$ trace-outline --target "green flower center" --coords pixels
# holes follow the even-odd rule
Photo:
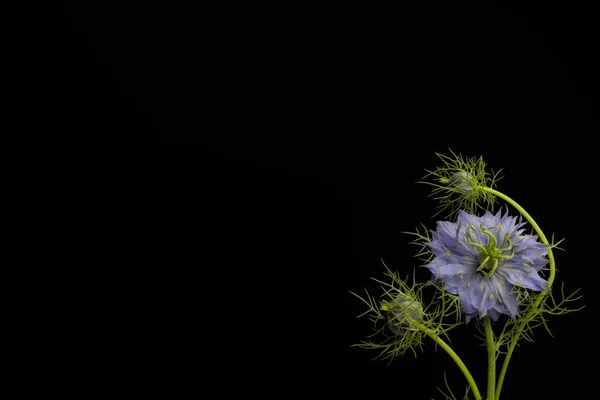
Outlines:
[[[472,241],[473,237],[472,232],[475,232],[476,228],[473,224],[467,227],[466,234],[467,242],[480,250],[478,255],[480,263],[479,267],[475,270],[482,273],[487,277],[492,276],[501,261],[514,257],[514,248],[507,234],[505,233],[503,243],[507,243],[507,247],[498,247],[496,236],[488,229],[494,229],[501,230],[501,223],[497,226],[493,226],[487,229],[483,227],[483,224],[480,224],[479,231],[489,237],[488,243],[485,245]],[[510,254],[502,254],[507,251],[510,251]]]

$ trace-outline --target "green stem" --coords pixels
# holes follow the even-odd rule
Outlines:
[[[555,261],[552,249],[546,237],[540,228],[530,215],[517,203],[511,198],[496,190],[485,187],[480,188],[502,199],[514,207],[531,225],[540,238],[540,241],[548,246],[548,257],[550,270],[546,292],[549,292],[555,277]],[[496,400],[499,400],[502,386],[509,363],[517,342],[522,332],[525,327],[526,323],[537,309],[543,297],[541,294],[537,298],[533,306],[529,308],[529,311],[522,321],[517,327],[516,333],[513,337],[509,345],[498,379],[496,390]]]
[[[472,390],[476,400],[482,400],[482,398],[478,388],[471,374],[466,366],[457,354],[453,351],[451,347],[440,338],[434,331],[415,321],[411,321],[411,324],[424,332],[444,350],[447,352],[447,353],[457,365],[465,377]]]
[[[528,213],[517,203],[513,199],[494,189],[482,187],[482,189],[493,194],[498,197],[502,199],[514,207],[518,212],[522,214],[524,218],[528,221],[538,235],[542,243],[548,245],[548,256],[550,267],[550,271],[548,281],[548,288],[552,287],[555,277],[555,262],[552,250],[548,241],[546,237],[538,225]]]
[[[489,317],[484,317],[483,320],[486,336],[487,345],[488,361],[488,379],[487,400],[495,400],[496,376],[496,361],[495,357],[496,351],[496,347],[494,335]]]

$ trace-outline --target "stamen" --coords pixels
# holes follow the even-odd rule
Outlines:
[[[488,262],[490,258],[491,257],[487,256],[486,257],[482,262],[478,268],[477,267],[476,271],[480,271],[484,269]]]
[[[501,251],[505,251],[512,250],[513,248],[513,246],[509,238],[508,234],[505,234],[504,236],[504,240],[508,242],[508,247],[503,248],[499,248],[496,250]]]
[[[467,234],[467,241],[469,244],[478,248],[482,251],[487,253],[488,251],[487,249],[480,244],[478,243],[473,242],[471,239],[471,235],[469,234]]]
[[[494,273],[497,268],[499,264],[498,260],[497,258],[493,258],[493,265],[489,272],[485,273],[484,271],[484,275],[487,277],[490,277]]]
[[[488,247],[492,248],[496,248],[497,246],[497,241],[495,235],[494,235],[488,230],[484,228],[482,222],[480,225],[480,230],[483,234],[484,233],[489,236],[491,241],[488,245]]]
[[[511,249],[511,253],[509,255],[505,255],[499,254],[495,256],[496,258],[503,259],[510,259],[514,257],[514,249]]]

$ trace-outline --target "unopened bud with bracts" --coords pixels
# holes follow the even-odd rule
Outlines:
[[[460,171],[455,173],[447,180],[447,184],[452,187],[456,188],[461,195],[467,196],[471,194],[474,189],[473,185],[474,179],[472,175],[465,171]]]
[[[432,195],[439,203],[439,210],[434,216],[448,209],[450,219],[454,218],[461,209],[472,214],[481,208],[492,210],[495,200],[495,195],[488,189],[493,189],[498,177],[497,173],[488,173],[482,157],[476,158],[470,158],[451,152],[452,156],[438,155],[442,164],[433,170],[427,170],[427,175],[419,182],[433,186]]]
[[[376,338],[356,344],[355,346],[379,351],[382,359],[386,359],[404,355],[408,350],[417,355],[417,349],[422,347],[423,342],[426,337],[441,335],[464,322],[457,320],[460,309],[457,296],[450,296],[437,286],[429,283],[416,283],[414,275],[411,283],[408,277],[402,280],[398,272],[393,272],[383,263],[388,281],[372,278],[379,283],[384,293],[380,301],[366,292],[366,296],[361,296],[351,292],[369,307],[361,316],[369,315],[371,320],[374,324],[375,333],[369,338]],[[423,291],[426,287],[435,289],[433,302],[441,302],[441,306],[431,307],[423,303]],[[457,323],[449,323],[450,319],[455,319]]]
[[[400,293],[396,298],[389,302],[382,302],[381,310],[386,312],[387,320],[387,326],[394,334],[403,335],[408,331],[413,331],[417,330],[415,322],[419,323],[423,321],[423,307],[419,302],[402,293]]]

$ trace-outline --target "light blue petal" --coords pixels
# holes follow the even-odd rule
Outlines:
[[[494,308],[492,308],[487,311],[488,315],[493,321],[497,321],[499,316],[501,315],[501,312],[497,311],[494,305]]]
[[[495,215],[488,211],[486,211],[486,212],[480,219],[486,229],[493,226],[497,226],[500,220],[499,215],[497,214]],[[479,228],[479,226],[476,227]]]
[[[506,288],[500,295],[503,303],[498,302],[495,307],[499,311],[504,314],[508,315],[512,318],[516,318],[518,314],[518,301],[516,292],[511,294],[512,286],[506,283],[505,288]]]
[[[439,256],[443,255],[447,251],[447,247],[441,242],[439,240],[435,239],[428,243],[428,246],[431,251],[436,257]]]
[[[471,281],[470,300],[474,307],[478,309],[481,318],[487,316],[488,310],[494,307],[498,300],[494,284],[487,277],[483,277],[481,274],[477,274],[478,277],[474,276],[471,277]]]
[[[541,291],[546,289],[547,281],[538,275],[536,271],[531,268],[528,268],[520,264],[513,264],[509,262],[506,262],[496,270],[496,274],[510,283],[517,286],[521,286],[536,291]]]

